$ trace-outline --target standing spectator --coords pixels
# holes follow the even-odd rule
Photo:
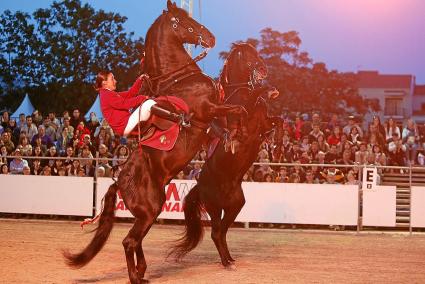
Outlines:
[[[33,123],[37,126],[35,127],[39,127],[43,122],[43,118],[41,114],[38,110],[34,110],[33,115],[32,113],[32,117]]]
[[[9,166],[11,175],[12,174],[22,174],[24,166],[28,166],[28,162],[21,157],[21,152],[19,148],[15,150],[14,153],[15,158],[11,161]]]
[[[52,142],[53,143],[57,140],[56,135],[58,127],[56,124],[51,121],[49,117],[46,117],[44,120],[43,124],[45,128],[45,131],[46,135],[50,137],[50,139]]]
[[[22,128],[26,123],[26,117],[24,113],[20,113],[19,116],[19,118],[17,122],[17,127]]]
[[[100,124],[100,123],[96,115],[96,113],[92,112],[91,111],[89,119],[86,123],[86,125],[90,132],[90,136],[93,138],[94,138],[94,134],[98,126],[99,128]]]
[[[408,119],[407,122],[406,126],[403,130],[402,135],[402,140],[406,148],[406,159],[408,164],[410,165],[414,165],[416,160],[418,144],[419,139],[419,135],[416,124],[415,123],[412,119]]]
[[[11,139],[11,132],[7,131],[6,131],[2,133],[2,137],[1,140],[3,141],[3,145],[6,147],[8,154],[12,153],[15,148],[15,146]]]
[[[30,141],[32,141],[32,139],[38,132],[37,126],[33,123],[33,120],[31,116],[27,116],[26,119],[26,124],[24,125],[22,131],[23,129],[26,133],[29,140]]]
[[[9,115],[10,114],[6,111],[5,110],[2,114],[2,116],[0,118],[0,122],[1,126],[5,129],[8,127],[10,118]]]
[[[402,137],[401,136],[400,128],[396,125],[396,122],[392,119],[394,118],[389,118],[385,124],[385,128],[384,126],[385,132],[385,138],[387,143],[389,143],[392,141],[393,133],[397,133],[398,137]]]
[[[73,114],[71,120],[70,118],[70,123],[76,130],[78,126],[79,126],[81,122],[84,122],[84,118],[81,116],[80,112],[81,111],[77,108],[73,110]]]

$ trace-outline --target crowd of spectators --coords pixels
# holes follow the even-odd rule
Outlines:
[[[124,139],[116,136],[105,120],[100,122],[95,113],[91,113],[89,119],[85,120],[78,109],[74,109],[71,116],[66,110],[59,120],[53,111],[44,116],[36,110],[30,115],[20,114],[18,120],[9,117],[9,112],[3,112],[0,121],[0,160],[1,174],[13,174],[59,176],[94,176],[95,172],[100,176],[106,176],[110,177],[119,172],[119,167],[128,156],[132,148],[137,147],[137,142],[132,139]],[[93,157],[98,157],[100,161],[96,164]]]
[[[401,122],[390,118],[383,123],[376,115],[364,130],[354,116],[340,117],[335,114],[325,120],[317,113],[299,115],[285,115],[283,126],[283,142],[280,151],[276,151],[276,137],[271,137],[262,143],[256,163],[263,163],[251,167],[244,177],[244,181],[300,183],[340,183],[357,184],[359,168],[354,165],[404,166],[415,165],[424,165],[425,127],[417,125],[411,118]],[[21,114],[17,120],[10,118],[8,112],[4,112],[0,118],[0,174],[8,174],[74,176],[104,176],[110,177],[118,174],[121,164],[138,145],[137,139],[125,138],[115,135],[105,120],[99,121],[95,113],[91,113],[89,119],[85,120],[78,109],[74,109],[71,116],[66,110],[59,119],[53,111],[44,116],[37,110],[28,116]],[[206,161],[208,145],[206,145],[194,158],[197,162],[190,164],[176,176],[181,179],[197,179],[202,169],[202,161]],[[331,167],[315,166],[302,166],[298,164],[323,164],[336,165]],[[271,162],[289,164],[282,166],[266,165]],[[92,159],[97,156],[101,160],[96,164]]]

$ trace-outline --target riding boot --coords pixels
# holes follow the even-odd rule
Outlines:
[[[180,122],[182,118],[180,115],[169,111],[157,105],[153,105],[151,108],[151,114],[153,114],[164,119],[176,122]]]
[[[225,138],[229,132],[228,130],[220,125],[220,121],[218,119],[214,119],[210,124],[210,128],[208,133],[211,137],[216,138],[214,137]]]

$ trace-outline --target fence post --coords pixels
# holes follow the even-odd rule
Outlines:
[[[94,171],[93,186],[93,216],[96,216],[97,200],[96,201],[97,193],[97,172],[99,157],[99,153],[97,150],[96,152],[95,167]]]
[[[410,163],[409,168],[410,166],[409,173],[409,234],[412,235],[412,224],[411,220],[412,214],[412,166]]]
[[[359,180],[358,189],[358,213],[357,230],[357,234],[359,234],[361,229],[362,229],[362,216],[361,212],[362,206],[361,207],[362,201],[362,176],[364,164],[362,167],[358,166],[359,167],[358,176],[358,182]]]

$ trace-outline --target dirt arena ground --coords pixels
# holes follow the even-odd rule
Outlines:
[[[229,243],[232,252],[237,261],[237,269],[232,271],[226,270],[220,266],[218,255],[209,236],[209,228],[201,246],[187,256],[183,262],[179,263],[164,260],[167,248],[182,230],[182,226],[155,225],[143,243],[148,264],[146,277],[153,283],[425,283],[425,234],[410,235],[398,233],[362,233],[358,235],[352,232],[303,231],[271,229],[252,229],[232,228],[229,234]],[[77,222],[23,220],[0,219],[0,283],[128,283],[126,264],[121,243],[131,224],[116,224],[108,243],[98,256],[85,268],[78,270],[71,270],[65,266],[60,253],[61,249],[68,248],[75,252],[87,244],[92,235],[81,231]]]

